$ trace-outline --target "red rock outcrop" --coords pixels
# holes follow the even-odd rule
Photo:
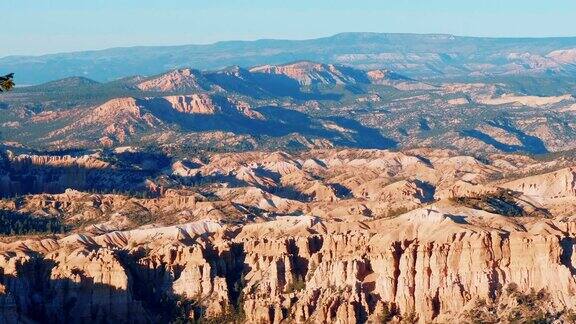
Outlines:
[[[145,91],[158,91],[162,92],[181,91],[202,91],[209,90],[210,88],[208,81],[204,79],[200,71],[192,69],[180,69],[178,70],[174,70],[156,77],[143,81],[137,84],[138,89]]]

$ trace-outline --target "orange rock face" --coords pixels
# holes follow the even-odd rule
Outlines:
[[[207,82],[202,75],[200,71],[191,69],[182,69],[168,72],[158,77],[154,77],[137,84],[137,88],[144,91],[153,91],[166,92],[182,90],[193,91],[200,91],[208,89]]]

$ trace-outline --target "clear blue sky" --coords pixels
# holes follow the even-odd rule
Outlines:
[[[250,40],[263,38],[304,39],[330,35],[341,32],[352,31],[429,33],[445,33],[474,36],[576,36],[576,0],[285,0],[93,0],[0,0],[0,10],[2,21],[0,40],[0,57],[13,54],[39,54],[90,49],[100,49],[119,46],[209,43],[224,40]]]

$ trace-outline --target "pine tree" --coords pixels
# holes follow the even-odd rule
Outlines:
[[[13,82],[14,73],[11,73],[4,76],[0,76],[0,92],[3,92],[11,90],[15,85],[14,80]]]

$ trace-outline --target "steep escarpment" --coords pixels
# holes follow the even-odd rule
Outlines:
[[[307,86],[319,84],[330,85],[340,85],[360,83],[368,83],[369,81],[365,74],[361,71],[353,69],[348,67],[329,64],[324,64],[306,61],[296,62],[296,63],[281,65],[266,65],[252,68],[250,71],[254,73],[260,73],[284,75],[289,78],[296,80],[299,84]]]

